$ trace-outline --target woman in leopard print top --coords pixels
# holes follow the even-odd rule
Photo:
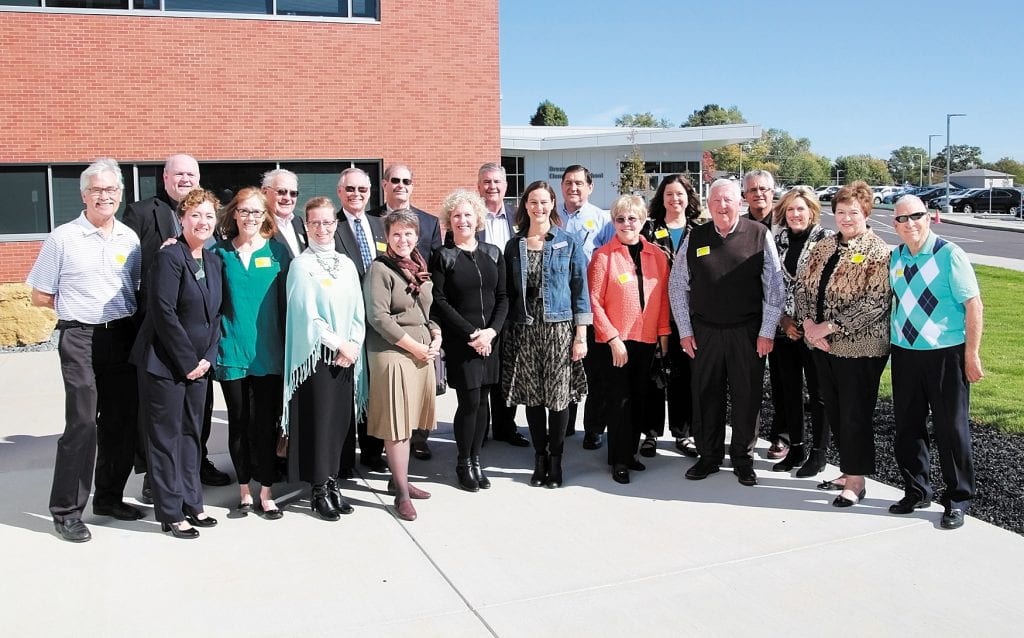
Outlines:
[[[873,192],[864,181],[856,181],[838,191],[831,202],[840,234],[818,242],[796,286],[796,317],[802,320],[805,341],[812,349],[827,417],[840,453],[841,478],[820,484],[818,488],[843,490],[832,503],[837,507],[850,507],[864,498],[865,476],[875,472],[875,453],[873,435],[873,413],[877,398],[880,377],[888,358],[891,290],[888,278],[889,247],[866,225],[872,209]]]

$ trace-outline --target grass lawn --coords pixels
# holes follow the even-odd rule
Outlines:
[[[981,356],[985,378],[971,387],[971,419],[1003,431],[1024,434],[1024,273],[1001,268],[976,265],[975,270],[978,278],[984,305],[984,330],[981,349]],[[881,381],[880,396],[891,400],[891,383],[888,367]]]

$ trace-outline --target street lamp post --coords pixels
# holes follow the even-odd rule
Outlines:
[[[916,154],[912,156],[918,157],[920,161],[919,162],[919,186],[923,186],[923,166],[924,154]]]
[[[929,134],[928,139],[929,139],[928,146],[929,172],[929,187],[932,183],[932,166],[933,162],[932,155],[932,138],[937,137],[941,137],[941,134]]]
[[[945,175],[946,186],[945,191],[946,203],[944,212],[949,215],[952,211],[952,207],[949,203],[950,180],[951,164],[950,131],[950,121],[952,117],[962,117],[967,115],[962,113],[946,114],[947,123],[946,132],[946,177]]]

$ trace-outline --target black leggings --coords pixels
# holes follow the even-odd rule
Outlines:
[[[561,455],[563,451],[565,432],[569,417],[569,408],[557,411],[549,411],[543,406],[527,406],[525,410],[529,428],[534,447],[537,454]]]
[[[486,398],[490,393],[493,386],[486,385],[481,387],[470,389],[456,389],[458,403],[453,422],[454,434],[457,445],[459,459],[479,456],[484,437],[489,419],[489,408]]]
[[[278,375],[250,376],[235,380],[220,382],[228,412],[228,439],[230,456],[240,485],[246,485],[255,478],[264,487],[272,486],[275,478],[276,466],[277,422],[281,415],[281,391],[282,377]]]

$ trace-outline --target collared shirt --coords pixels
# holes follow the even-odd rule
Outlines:
[[[292,221],[294,218],[294,214],[290,215],[286,218],[283,218],[274,214],[274,221],[278,232],[286,241],[292,254],[297,256],[301,251],[296,233]]]
[[[581,241],[588,263],[594,250],[602,244],[607,242],[614,234],[609,213],[588,202],[575,211],[570,213],[563,204],[560,214],[561,218],[561,228]],[[601,242],[597,243],[599,237]]]
[[[889,275],[894,297],[890,326],[890,340],[893,345],[912,350],[929,350],[961,345],[966,341],[966,301],[980,294],[975,273],[964,251],[956,245],[946,241],[931,231],[917,255],[913,255],[905,244],[898,245],[890,257]]]
[[[785,300],[785,289],[780,260],[769,229],[765,228],[765,245],[761,281],[763,291],[762,308],[762,320],[758,335],[767,338],[774,338],[776,329],[782,314]],[[692,336],[693,332],[690,314],[690,276],[687,252],[692,233],[688,233],[684,238],[673,263],[669,281],[669,295],[672,312],[681,337]],[[738,224],[737,220],[725,237],[735,231]],[[716,227],[713,231],[721,235]]]
[[[498,247],[499,251],[503,252],[506,244],[511,238],[505,208],[503,204],[497,213],[487,211],[485,218],[485,227],[484,240],[488,243],[492,244]]]
[[[59,320],[98,324],[128,317],[134,314],[137,308],[136,294],[141,278],[141,253],[139,240],[134,231],[116,219],[108,237],[90,222],[83,212],[79,217],[54,229],[46,239],[28,276],[27,283],[30,287],[55,297],[55,309]]]
[[[361,223],[369,248],[371,261],[376,257],[379,251],[375,241],[369,224],[366,220],[365,212],[358,217],[352,215],[348,210],[342,209],[346,220],[349,224],[353,235],[357,241],[359,236],[355,227],[355,223]]]

